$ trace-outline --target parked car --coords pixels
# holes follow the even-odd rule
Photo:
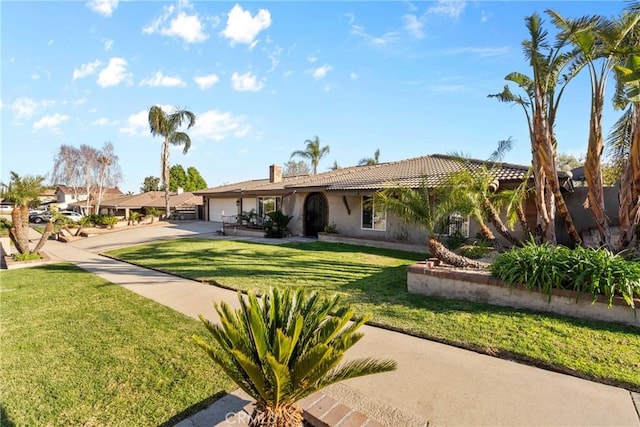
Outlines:
[[[67,210],[63,210],[58,212],[58,214],[75,222],[77,222],[83,218],[83,215],[80,214],[74,211]]]
[[[29,222],[32,222],[37,224],[45,222],[48,222],[52,217],[52,213],[49,211],[44,211],[40,213],[31,213],[30,211],[29,218]]]

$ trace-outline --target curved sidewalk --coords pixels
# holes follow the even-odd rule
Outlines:
[[[576,378],[373,327],[365,326],[363,339],[347,353],[348,357],[375,357],[394,358],[398,363],[397,371],[347,381],[327,393],[384,425],[395,426],[429,422],[433,425],[466,426],[640,426],[640,395],[626,390]],[[147,229],[139,237],[131,230],[121,236],[105,235],[66,244],[54,241],[48,242],[44,249],[53,256],[72,263],[103,278],[194,318],[201,314],[215,320],[212,300],[223,300],[237,307],[237,293],[120,262],[101,256],[95,252],[118,246],[150,240],[196,236],[216,238],[215,233],[209,233],[204,225],[177,230],[164,225]],[[198,425],[197,415],[182,425]],[[220,410],[228,410],[221,401]]]

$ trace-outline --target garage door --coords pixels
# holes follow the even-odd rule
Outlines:
[[[230,199],[209,199],[209,221],[222,222],[221,218],[223,211],[225,216],[237,215],[237,211],[236,198]]]

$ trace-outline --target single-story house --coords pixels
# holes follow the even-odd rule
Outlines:
[[[165,195],[164,191],[152,191],[139,194],[131,195],[124,195],[116,197],[111,197],[101,202],[100,209],[101,213],[129,218],[129,212],[138,212],[145,215],[146,209],[155,208],[164,213],[165,207]],[[171,213],[176,219],[201,219],[202,197],[191,192],[183,192],[180,188],[178,191],[170,193],[169,201]]]
[[[64,185],[57,185],[55,191],[55,202],[58,209],[81,209],[86,207],[86,200],[90,197],[95,198],[94,194],[97,190],[97,187],[91,188],[89,193],[86,187],[75,187]],[[111,188],[106,188],[104,194],[103,199],[113,198],[114,197],[123,195],[122,191],[117,187],[113,187]]]
[[[446,155],[428,155],[406,160],[371,165],[348,167],[313,175],[282,177],[282,167],[275,165],[270,166],[268,179],[249,180],[194,192],[203,197],[205,220],[219,222],[230,216],[237,216],[254,208],[259,218],[272,210],[279,209],[285,214],[293,216],[288,229],[293,235],[306,236],[316,236],[327,227],[335,227],[338,233],[345,236],[379,240],[397,240],[424,245],[428,236],[423,227],[408,224],[383,210],[377,210],[373,196],[379,190],[398,185],[418,188],[425,179],[428,187],[433,188],[442,183],[447,175],[463,167],[458,160]],[[496,178],[501,189],[517,187],[527,175],[529,167],[504,163],[496,170]],[[466,236],[474,237],[479,230],[479,226],[467,218],[456,216],[451,218],[449,231],[458,230]],[[526,202],[525,210],[529,224],[535,224],[536,212],[535,201],[531,199]],[[482,161],[470,160],[472,164],[482,165]],[[516,229],[515,236],[520,237]]]

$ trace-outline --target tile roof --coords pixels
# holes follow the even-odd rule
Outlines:
[[[62,193],[67,194],[73,194],[74,192],[72,187],[65,185],[57,185],[55,189],[59,189]],[[112,187],[105,190],[105,194],[121,195],[125,194],[117,187]],[[76,187],[78,194],[86,194],[86,187]]]
[[[139,194],[131,195],[125,195],[106,199],[101,202],[101,207],[121,209],[126,208],[139,209],[145,207],[151,207],[164,208],[165,204],[164,191],[152,191]],[[192,192],[185,192],[180,194],[170,193],[170,207],[185,206],[192,206],[202,204],[202,197],[194,195]],[[83,205],[83,201],[77,204]]]
[[[254,194],[301,189],[320,189],[326,191],[375,190],[398,185],[414,187],[419,187],[424,180],[429,188],[442,184],[447,175],[465,167],[458,160],[451,156],[439,155],[428,155],[400,161],[375,164],[371,165],[347,167],[314,175],[308,175],[293,177],[287,177],[281,182],[270,183],[268,179],[246,181],[208,189],[197,192],[195,194],[210,195]],[[507,180],[523,180],[529,167],[520,165],[501,163],[496,172],[496,178],[503,181]],[[468,166],[472,168],[478,168],[486,162],[473,159],[466,159]]]

